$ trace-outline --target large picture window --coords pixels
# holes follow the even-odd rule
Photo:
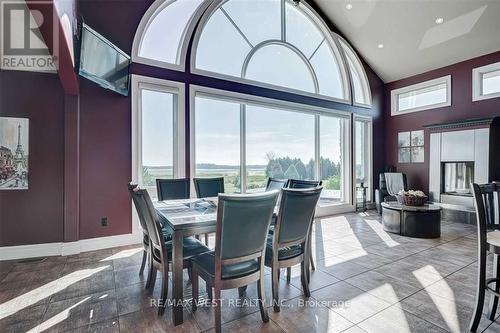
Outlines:
[[[305,180],[322,179],[324,189],[320,202],[320,207],[332,207],[341,204],[350,204],[350,125],[349,117],[342,113],[300,106],[291,106],[286,102],[282,105],[276,101],[264,101],[259,98],[198,87],[191,87],[195,106],[192,111],[192,168],[195,177],[225,177],[225,191],[231,193],[250,193],[264,191],[268,177]]]
[[[184,120],[183,86],[177,83],[133,75],[132,82],[134,87],[133,94],[132,120],[133,124],[133,141],[135,147],[133,151],[133,181],[145,188],[154,199],[157,195],[156,184],[156,179],[180,177],[184,175],[184,144],[182,124]]]
[[[322,180],[324,188],[319,205],[320,214],[332,213],[331,207],[349,206],[343,210],[352,209],[354,184],[361,180],[369,181],[371,158],[363,145],[358,146],[361,139],[366,145],[371,134],[368,123],[363,122],[360,127],[350,119],[357,106],[371,107],[370,85],[362,62],[348,42],[331,31],[322,19],[306,1],[280,0],[245,1],[239,0],[155,0],[147,10],[138,26],[132,48],[132,62],[142,64],[133,68],[135,73],[147,72],[173,81],[132,75],[132,180],[147,188],[152,196],[156,197],[155,180],[159,178],[206,177],[224,177],[226,193],[244,193],[264,191],[268,177]],[[189,77],[206,87],[192,86]],[[190,90],[190,98],[185,98],[184,89]],[[186,107],[189,111],[189,122],[185,120]],[[356,105],[352,109],[344,104]],[[232,82],[237,89],[229,88]],[[184,146],[189,138],[189,147]]]

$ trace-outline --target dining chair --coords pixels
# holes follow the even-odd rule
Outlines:
[[[224,193],[224,177],[218,177],[216,178],[193,178],[195,188],[196,192],[198,198],[217,197],[219,193]]]
[[[167,200],[184,199],[190,199],[190,178],[182,178],[180,179],[156,179],[157,196],[159,201]]]
[[[266,193],[228,195],[220,194],[218,198],[215,251],[205,253],[192,258],[192,288],[193,296],[192,309],[196,312],[198,297],[198,276],[205,280],[210,290],[214,287],[215,323],[216,332],[221,332],[221,290],[243,287],[257,281],[259,307],[262,320],[267,323],[269,319],[264,302],[264,269],[266,237],[278,196],[278,191],[271,191]]]
[[[489,310],[487,315],[490,320],[494,321],[500,294],[500,223],[499,219],[500,193],[500,181],[481,185],[476,184],[472,184],[474,197],[477,223],[478,241],[478,277],[476,302],[475,307],[469,328],[471,332],[476,332],[480,322],[484,305],[486,291],[492,293],[489,303]],[[487,263],[487,257],[488,253],[493,253],[493,277],[486,279]]]
[[[314,188],[322,185],[322,181],[320,180],[305,180],[293,179],[289,179],[287,188],[303,189],[308,188]]]
[[[281,197],[275,229],[273,234],[269,234],[267,239],[266,250],[265,265],[271,267],[272,275],[272,286],[273,308],[275,312],[280,312],[279,301],[279,272],[281,268],[291,269],[293,265],[301,264],[301,282],[304,293],[306,297],[310,297],[309,283],[310,277],[309,268],[311,255],[310,238],[311,227],[317,203],[323,187],[317,187],[312,189],[283,189],[281,193]]]
[[[287,187],[288,183],[288,179],[283,179],[273,178],[269,177],[267,182],[265,191],[278,190]]]
[[[303,189],[314,188],[320,186],[322,186],[322,181],[320,180],[306,180],[290,179],[288,183],[288,188]],[[315,264],[312,255],[312,250],[311,253],[310,263],[312,271],[315,271]],[[290,277],[291,269],[287,269],[287,282],[290,282]]]
[[[128,190],[130,194],[139,217],[139,220],[143,234],[143,253],[142,260],[139,272],[139,275],[142,275],[145,267],[146,262],[149,256],[149,236],[146,224],[144,218],[139,210],[137,209],[138,205],[136,201],[136,197],[134,196],[133,195],[133,190],[139,185],[130,183],[128,185]]]
[[[224,193],[224,177],[218,177],[214,178],[193,178],[196,193],[198,198],[217,197],[219,193]],[[205,244],[209,245],[209,235],[207,232],[205,235]]]
[[[168,283],[169,279],[168,275],[169,267],[172,261],[172,240],[166,241],[163,236],[162,227],[152,201],[147,191],[137,187],[132,190],[132,196],[136,205],[139,214],[143,216],[149,235],[149,261],[151,269],[146,285],[152,293],[156,280],[158,270],[162,273],[162,280],[161,295],[158,304],[159,308],[157,313],[161,316],[164,312],[168,293]],[[199,254],[210,251],[210,249],[194,237],[185,237],[183,243],[183,268],[191,269],[191,258]]]

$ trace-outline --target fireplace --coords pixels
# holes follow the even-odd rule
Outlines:
[[[474,162],[468,161],[470,162],[441,162],[441,177],[442,175],[441,184],[441,194],[464,196],[472,196],[472,190],[470,184],[474,182]]]
[[[429,151],[429,200],[442,207],[442,216],[444,220],[472,223],[476,223],[475,218],[474,200],[470,183],[485,183],[495,180],[500,180],[500,136],[500,117],[493,118],[482,118],[429,125],[425,127],[430,130]]]

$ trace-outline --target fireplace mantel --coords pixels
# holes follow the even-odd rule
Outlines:
[[[434,124],[424,125],[423,127],[428,129],[432,131],[446,130],[450,130],[466,128],[471,128],[491,126],[500,124],[500,117],[490,117],[488,118],[481,118],[469,119],[457,121],[449,122]]]

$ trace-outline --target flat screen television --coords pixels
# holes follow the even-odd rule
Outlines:
[[[125,53],[101,35],[82,22],[80,40],[80,48],[78,66],[78,74],[98,84],[103,87],[114,91],[120,94],[127,96],[129,91],[129,73],[130,57]]]

